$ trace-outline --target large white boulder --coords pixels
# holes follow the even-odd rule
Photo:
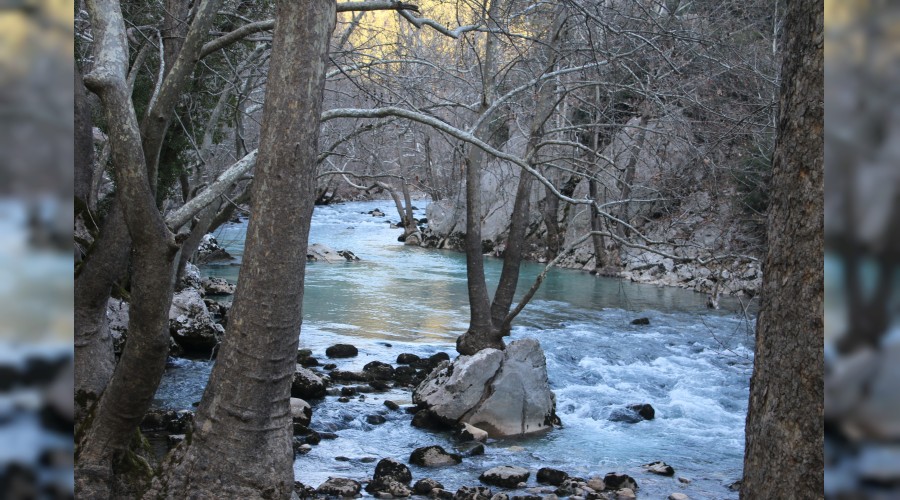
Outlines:
[[[538,341],[531,339],[523,339],[509,344],[504,351],[493,349],[485,349],[471,356],[460,356],[452,362],[439,365],[416,389],[413,395],[414,402],[429,409],[441,419],[448,422],[467,423],[486,431],[493,437],[524,435],[549,430],[556,420],[555,409],[555,398],[549,387],[544,354]]]

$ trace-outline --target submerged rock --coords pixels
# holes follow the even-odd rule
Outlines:
[[[331,346],[326,349],[326,356],[329,358],[345,358],[354,357],[358,355],[358,350],[355,346],[347,344],[336,344]]]
[[[654,419],[655,415],[655,410],[650,404],[630,404],[623,408],[619,408],[615,409],[610,413],[609,420],[614,422],[633,423]]]
[[[635,319],[630,323],[633,325],[648,325],[651,323],[650,322],[649,318],[643,317]]]
[[[312,262],[335,263],[360,260],[354,253],[348,250],[342,250],[338,251],[318,243],[308,245],[307,252],[307,261]]]
[[[373,478],[365,488],[367,492],[372,494],[385,493],[389,494],[394,497],[405,497],[410,496],[412,492],[408,486],[412,478],[412,474],[407,466],[391,458],[386,458],[379,461],[376,467]]]
[[[366,364],[363,368],[363,372],[369,375],[376,380],[391,380],[394,376],[394,368],[389,364],[378,361],[373,361]]]
[[[648,472],[660,475],[667,476],[672,476],[676,473],[673,468],[664,462],[660,461],[656,461],[648,464],[642,465]]]
[[[636,481],[631,477],[626,474],[612,473],[608,473],[603,479],[607,490],[617,490],[626,489],[634,490],[638,489]]]
[[[453,363],[443,362],[415,389],[413,396],[414,403],[429,409],[440,419],[446,422],[468,423],[486,431],[494,437],[527,434],[549,430],[557,419],[555,412],[555,398],[549,387],[546,369],[546,361],[539,342],[533,339],[523,339],[509,344],[504,351],[493,349],[485,349],[471,356],[459,356]]]
[[[463,487],[459,488],[453,497],[453,500],[490,500],[493,495],[491,489],[487,487],[478,486],[476,487]]]
[[[458,455],[449,453],[440,446],[435,445],[431,446],[418,448],[412,452],[409,459],[409,463],[416,465],[427,467],[437,467],[458,464],[462,462],[462,458]]]
[[[321,495],[328,495],[344,497],[354,497],[360,493],[361,488],[361,484],[355,480],[344,478],[330,478],[319,486],[316,490],[317,493]]]
[[[566,472],[550,468],[540,468],[537,473],[536,478],[537,482],[557,486],[561,485],[569,476]]]
[[[531,473],[528,470],[520,467],[508,466],[497,466],[486,471],[479,476],[479,480],[487,484],[507,488],[515,488],[521,483],[526,482]]]

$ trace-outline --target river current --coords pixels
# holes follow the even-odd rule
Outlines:
[[[737,302],[723,298],[721,311],[707,310],[704,296],[690,291],[595,277],[580,271],[554,269],[514,324],[512,340],[529,337],[539,339],[546,353],[550,383],[557,397],[557,412],[564,426],[538,437],[488,441],[484,456],[466,457],[461,465],[430,470],[410,465],[415,480],[431,476],[450,490],[478,484],[477,475],[495,465],[517,465],[533,470],[528,486],[535,486],[534,472],[541,467],[554,467],[584,478],[616,471],[629,474],[639,483],[638,498],[663,498],[679,490],[691,498],[728,499],[739,496],[727,486],[741,477],[745,417],[753,354],[752,322],[743,315]],[[309,241],[355,252],[360,262],[308,264],[300,345],[322,361],[327,346],[345,342],[358,346],[361,355],[338,363],[339,369],[358,369],[371,360],[394,363],[398,354],[408,352],[422,356],[444,351],[454,356],[454,339],[467,328],[468,314],[464,255],[456,252],[408,247],[396,241],[402,230],[390,228],[388,221],[399,219],[389,200],[316,207]],[[437,444],[449,450],[455,445],[452,435],[413,428],[408,414],[386,409],[383,400],[410,403],[409,390],[392,390],[341,403],[333,395],[313,404],[313,429],[336,433],[337,439],[325,440],[294,462],[296,480],[315,487],[331,476],[363,480],[373,474],[376,459],[391,457],[406,463],[413,448]],[[200,398],[212,363],[172,358],[154,404],[159,408],[188,409]],[[203,272],[236,282],[247,221],[223,226],[215,236],[237,258],[231,262],[205,266]],[[656,419],[632,424],[610,421],[610,413],[629,403],[650,403],[656,410]],[[647,474],[640,465],[663,460],[676,470],[675,478]],[[528,288],[543,266],[526,263],[520,279],[520,294]],[[485,258],[489,288],[496,284],[502,263],[499,259]],[[367,423],[365,416],[382,413],[388,421],[378,426]],[[649,317],[650,325],[637,326],[630,323],[637,317]],[[419,200],[416,217],[425,217],[425,200]],[[367,213],[377,207],[388,217],[373,217]]]

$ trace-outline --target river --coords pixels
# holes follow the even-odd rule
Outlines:
[[[554,467],[583,478],[615,471],[627,473],[638,481],[638,498],[663,498],[678,490],[694,498],[726,499],[739,497],[727,486],[741,477],[745,418],[753,354],[752,324],[741,312],[737,302],[724,298],[720,312],[705,308],[705,296],[686,290],[638,284],[562,269],[551,271],[537,295],[516,320],[511,339],[537,338],[544,348],[562,427],[539,437],[490,441],[483,456],[465,458],[462,465],[437,469],[412,468],[414,481],[426,477],[437,479],[449,489],[478,484],[477,475],[494,465],[517,465],[532,469],[529,486],[535,485],[534,472],[540,467]],[[388,220],[398,220],[391,201],[371,201],[316,207],[309,241],[352,251],[362,260],[350,264],[309,263],[307,270],[300,348],[309,348],[322,361],[326,346],[348,342],[359,347],[360,356],[338,363],[340,369],[359,369],[372,359],[393,363],[400,352],[428,355],[441,351],[453,354],[455,338],[466,329],[468,320],[464,255],[456,252],[408,247],[396,241],[402,230],[389,228]],[[295,460],[295,479],[315,487],[332,475],[363,480],[374,472],[373,458],[393,457],[406,463],[412,449],[437,443],[450,450],[455,443],[450,435],[412,428],[409,414],[388,411],[383,400],[409,403],[409,391],[393,390],[340,404],[334,396],[313,404],[313,428],[337,433],[338,439],[326,440]],[[157,407],[186,409],[199,400],[211,366],[210,362],[172,359],[154,403]],[[235,262],[205,266],[202,271],[236,282],[246,226],[246,222],[221,227],[216,237],[236,258]],[[633,424],[609,421],[610,412],[628,403],[652,403],[657,418]],[[661,459],[676,469],[675,478],[648,474],[639,466]],[[499,278],[501,260],[487,257],[486,270],[489,287]],[[520,294],[543,267],[526,263],[520,282]],[[388,419],[383,425],[370,425],[364,417],[378,412]],[[366,214],[377,206],[389,215],[383,219]],[[649,327],[630,324],[637,317],[648,317]],[[416,217],[425,217],[425,201],[418,201]]]

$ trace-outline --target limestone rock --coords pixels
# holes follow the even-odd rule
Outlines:
[[[676,492],[677,493],[673,493],[668,496],[667,500],[689,500],[689,497],[685,494],[684,493]]]
[[[173,297],[169,315],[169,328],[173,339],[186,351],[192,354],[204,356],[209,356],[218,343],[225,330],[222,326],[214,322],[205,303],[199,291],[195,289],[188,288],[176,293]]]
[[[493,495],[490,488],[478,486],[480,487],[463,487],[459,488],[453,497],[453,500],[490,500]]]
[[[300,398],[305,400],[323,398],[326,394],[326,387],[324,381],[312,371],[297,364],[291,387],[291,397]]]
[[[518,484],[526,481],[531,474],[528,470],[520,467],[508,466],[499,466],[490,469],[481,474],[479,478],[483,483],[506,488],[516,488]]]
[[[312,411],[310,405],[302,399],[292,397],[290,400],[290,407],[292,419],[294,424],[299,424],[303,426],[307,426],[311,423]]]
[[[107,318],[110,336],[113,344],[113,349],[116,355],[121,355],[127,336],[130,306],[128,302],[120,299],[110,298],[107,304]]]
[[[449,453],[440,446],[434,445],[433,446],[423,447],[415,449],[411,454],[409,460],[411,464],[427,467],[437,467],[458,464],[462,462],[462,458],[458,455]]]
[[[488,437],[488,433],[485,431],[467,423],[462,423],[463,426],[458,435],[461,441],[471,441],[484,442]]]
[[[565,480],[569,478],[568,474],[566,472],[550,468],[542,468],[537,471],[536,479],[539,483],[557,486],[561,485]]]
[[[636,495],[633,489],[629,488],[624,488],[617,490],[612,494],[612,498],[616,500],[627,500],[636,499]]]
[[[603,478],[607,490],[616,490],[627,489],[634,490],[638,489],[636,481],[631,477],[626,474],[610,473]]]
[[[427,478],[415,482],[413,489],[416,494],[423,495],[427,495],[435,489],[443,489],[444,487],[441,483],[433,479]]]
[[[316,490],[317,494],[345,497],[354,497],[360,493],[361,487],[360,483],[352,479],[340,478],[329,478],[328,480],[319,486]]]
[[[414,390],[413,402],[431,410],[437,417],[447,422],[468,423],[486,431],[494,437],[520,435],[549,430],[556,419],[555,410],[555,398],[549,388],[546,369],[546,361],[538,340],[524,339],[509,344],[504,351],[493,349],[485,349],[471,356],[459,356],[453,363],[443,362]]]
[[[231,260],[233,257],[223,248],[212,234],[205,234],[196,253],[196,258],[197,262],[203,263],[215,261],[227,260]]]
[[[236,286],[222,278],[216,277],[204,277],[201,281],[201,286],[206,295],[213,296],[222,296],[234,294]]]
[[[310,262],[337,263],[352,261],[358,261],[359,259],[353,252],[346,250],[337,251],[320,243],[315,243],[308,246],[307,253],[307,260]]]
[[[673,468],[667,464],[661,461],[656,461],[643,466],[648,472],[659,475],[668,476],[673,476],[675,472]]]
[[[203,279],[200,271],[198,267],[187,261],[178,289],[189,288],[202,289],[202,283]]]
[[[345,358],[354,357],[358,355],[358,350],[355,346],[347,344],[336,344],[331,346],[326,349],[326,356],[329,358]]]

